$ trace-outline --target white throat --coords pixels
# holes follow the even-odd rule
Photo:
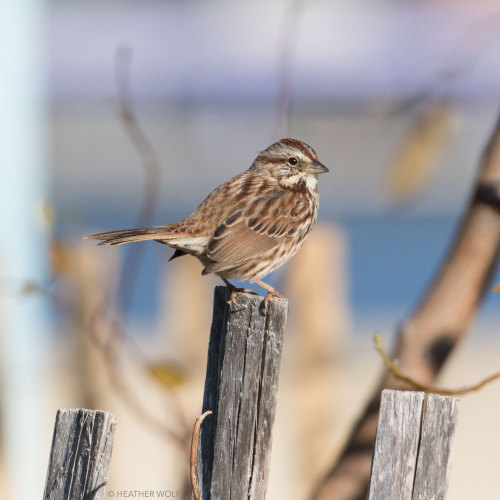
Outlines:
[[[312,175],[306,175],[305,179],[305,183],[306,187],[309,191],[316,191],[318,186],[318,180],[316,176]]]

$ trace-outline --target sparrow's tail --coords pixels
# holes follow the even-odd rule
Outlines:
[[[101,240],[98,245],[103,245],[107,244],[112,245],[118,245],[132,242],[150,240],[157,240],[163,243],[168,243],[169,238],[170,239],[181,237],[184,235],[179,223],[175,223],[167,225],[143,228],[121,230],[96,234],[84,237],[84,239],[96,239]]]

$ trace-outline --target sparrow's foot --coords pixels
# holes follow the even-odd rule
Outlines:
[[[230,282],[223,278],[222,278],[224,282],[230,293],[230,298],[229,303],[233,303],[236,307],[240,307],[241,306],[237,300],[235,295],[239,292],[256,294],[258,293],[251,289],[241,288],[236,287],[230,283]]]
[[[257,284],[263,288],[268,292],[264,300],[264,310],[267,311],[268,304],[273,297],[284,298],[278,291],[271,286],[261,281],[256,280],[255,283]]]
[[[264,300],[264,306],[267,311],[267,306],[270,301],[273,297],[284,298],[280,293],[275,290],[271,291],[268,291],[268,292]]]

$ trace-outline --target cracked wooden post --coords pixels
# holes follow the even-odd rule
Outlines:
[[[274,421],[283,338],[286,320],[288,303],[286,299],[272,299],[265,314],[262,308],[264,298],[246,293],[237,293],[238,306],[228,303],[229,293],[225,287],[216,287],[214,294],[214,310],[209,345],[203,407],[203,412],[210,410],[214,413],[207,417],[202,426],[198,448],[196,469],[197,483],[203,500],[227,498],[256,500],[265,498],[271,453],[272,429]]]
[[[95,500],[101,500],[105,498],[107,480],[116,424],[116,418],[110,413],[96,410],[78,409],[61,409],[57,411],[43,500],[68,500],[88,498]]]
[[[428,499],[445,500],[447,491],[451,460],[451,453],[458,415],[458,399],[452,397],[430,394],[426,397],[423,392],[383,390],[381,400],[381,405],[370,482],[369,500],[384,500],[394,498],[412,500],[423,500]]]

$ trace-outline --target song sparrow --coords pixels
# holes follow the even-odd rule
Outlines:
[[[122,230],[97,234],[88,237],[102,240],[100,244],[116,245],[137,241],[154,240],[176,249],[171,259],[188,254],[198,257],[204,267],[202,274],[214,273],[221,277],[231,293],[231,300],[235,301],[235,293],[240,290],[229,283],[228,279],[250,280],[267,290],[264,306],[274,296],[282,297],[274,288],[260,280],[280,266],[294,255],[303,244],[317,217],[319,198],[317,187],[317,175],[329,171],[318,159],[316,152],[308,145],[298,140],[282,139],[261,152],[248,170],[218,186],[191,215],[179,222],[156,227]]]

